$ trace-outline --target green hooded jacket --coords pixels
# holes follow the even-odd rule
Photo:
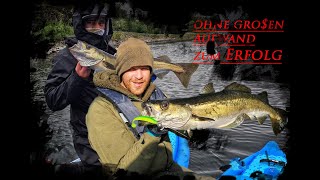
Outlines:
[[[144,132],[138,140],[120,116],[116,107],[107,99],[102,96],[104,95],[100,95],[94,99],[94,100],[90,106],[86,118],[86,123],[88,130],[88,135],[89,141],[93,149],[97,152],[100,161],[104,168],[107,175],[115,175],[120,169],[125,170],[128,174],[135,173],[151,176],[156,179],[165,175],[176,176],[182,179],[187,175],[195,177],[197,179],[214,179],[213,177],[207,176],[201,176],[194,174],[191,170],[178,165],[177,163],[173,161],[172,152],[172,147],[170,142],[164,141],[159,137],[154,137]],[[120,78],[116,75],[114,71],[103,71],[95,74],[93,81],[97,87],[112,89],[128,96],[140,112],[142,111],[141,103],[148,100],[155,89],[155,85],[151,82],[141,99],[136,96],[120,85]]]
[[[121,118],[117,109],[111,102],[102,96],[98,96],[91,104],[86,117],[86,122],[88,129],[88,133],[89,141],[94,150],[98,153],[101,163],[106,169],[108,173],[113,174],[119,169],[123,169],[129,172],[136,172],[140,174],[151,174],[169,169],[174,163],[172,157],[172,152],[171,143],[164,141],[160,141],[161,137],[153,137],[146,133],[141,136],[139,140],[133,134]],[[111,89],[127,95],[140,112],[142,111],[141,104],[144,101],[148,100],[155,88],[155,85],[151,83],[144,94],[141,100],[120,85],[120,78],[111,71],[95,73],[94,82],[96,86]]]

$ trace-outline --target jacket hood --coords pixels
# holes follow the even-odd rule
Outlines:
[[[109,14],[109,6],[106,4],[92,4],[90,5],[84,9],[80,8],[76,8],[73,14],[73,21],[72,19],[74,29],[74,33],[77,39],[84,41],[100,49],[105,50],[108,48],[108,44],[113,34],[112,21]],[[99,16],[105,18],[106,26],[105,32],[102,36],[87,31],[84,26],[84,17],[91,16],[89,15],[95,16]]]
[[[122,86],[121,87],[120,81],[120,77],[117,75],[115,70],[107,70],[105,71],[101,71],[94,74],[93,81],[96,87],[97,86],[98,87],[111,89],[126,95],[130,98],[136,100],[143,101],[147,101],[150,97],[155,89],[155,86],[151,81],[147,89],[141,99],[136,96]]]

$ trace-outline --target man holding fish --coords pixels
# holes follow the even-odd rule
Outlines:
[[[100,93],[95,99],[90,106],[86,118],[86,122],[88,130],[88,136],[90,143],[99,156],[100,161],[105,169],[106,174],[115,178],[119,178],[137,174],[156,179],[166,175],[182,179],[187,176],[204,179],[214,179],[213,177],[196,175],[191,170],[179,165],[173,160],[172,153],[172,147],[169,140],[167,130],[163,130],[138,125],[135,129],[131,125],[132,120],[141,114],[142,108],[142,103],[151,100],[158,100],[166,98],[162,91],[151,82],[151,78],[154,67],[154,59],[150,48],[144,41],[134,38],[130,38],[119,45],[117,52],[115,63],[115,70],[106,70],[95,73],[93,81]]]
[[[109,16],[110,12],[108,4],[98,4],[89,2],[89,4],[85,3],[85,1],[80,1],[78,5],[74,8],[73,19],[73,24],[75,37],[66,39],[66,43],[67,47],[60,51],[53,59],[53,66],[45,85],[45,96],[48,107],[54,111],[62,110],[63,109],[70,105],[70,118],[73,131],[73,141],[76,152],[84,166],[80,165],[78,169],[74,169],[77,173],[95,175],[100,172],[101,166],[97,153],[92,149],[89,143],[85,121],[85,116],[89,106],[98,93],[97,90],[92,82],[93,72],[90,68],[81,66],[77,59],[70,53],[69,48],[73,46],[79,40],[87,43],[99,49],[115,55],[116,49],[110,46],[109,42],[113,33],[111,17]]]
[[[112,57],[114,61],[107,61],[112,64],[106,69],[102,69],[111,71],[117,68],[115,58],[116,49],[109,44],[113,32],[111,19],[109,15],[109,6],[106,4],[88,4],[82,4],[75,8],[73,16],[73,24],[75,37],[66,39],[66,43],[67,47],[59,52],[53,59],[53,66],[45,85],[45,96],[48,107],[55,112],[63,109],[70,105],[70,119],[73,130],[73,141],[76,152],[81,160],[76,165],[68,164],[61,166],[71,168],[75,167],[77,169],[71,169],[72,173],[90,176],[101,176],[101,158],[91,146],[88,140],[88,131],[85,121],[85,117],[88,111],[89,106],[93,100],[97,96],[99,92],[93,82],[94,70],[96,70],[85,63],[93,59],[95,61],[97,56],[88,57],[88,52],[84,51],[76,45],[86,45],[91,47],[95,55],[103,55],[107,54]],[[155,70],[167,70],[175,72],[178,77],[184,86],[187,86],[191,76],[198,66],[193,64],[182,64],[180,65],[171,63],[164,57],[159,59],[155,58],[157,61],[155,66]],[[124,81],[123,84],[127,85],[129,90],[136,94],[144,93],[145,89],[149,86],[150,79],[144,79],[142,80],[134,81],[131,87],[131,82]],[[149,71],[151,74],[150,68],[142,68],[143,72]],[[121,62],[124,64],[130,65],[130,60]],[[162,94],[158,97],[163,98]],[[151,89],[156,86],[152,85]],[[160,73],[157,77],[161,77]],[[159,94],[162,91],[158,90]]]

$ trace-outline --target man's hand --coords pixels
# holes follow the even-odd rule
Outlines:
[[[79,62],[78,62],[75,68],[75,70],[78,75],[79,76],[84,79],[87,79],[89,77],[91,70],[91,69],[87,67],[81,66]]]

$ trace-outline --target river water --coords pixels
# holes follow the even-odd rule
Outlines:
[[[230,159],[237,157],[243,158],[257,151],[265,145],[270,140],[276,141],[285,152],[290,148],[287,146],[289,130],[285,129],[282,133],[275,136],[272,130],[269,118],[261,125],[255,121],[246,121],[236,128],[223,130],[221,129],[214,129],[198,132],[200,139],[190,142],[191,154],[189,168],[197,173],[217,176],[220,172],[219,167],[228,164]],[[214,72],[216,65],[210,64],[201,64],[191,78],[188,88],[183,87],[174,73],[170,72],[162,79],[155,80],[155,84],[159,86],[169,97],[178,98],[196,96],[207,83],[212,82],[216,91],[219,91],[232,82],[238,82],[251,88],[253,95],[263,91],[267,92],[270,105],[279,108],[287,110],[290,108],[290,91],[288,83],[281,83],[274,81],[247,81],[239,79],[241,73],[236,70],[232,79],[227,80],[221,79],[219,75]],[[46,124],[46,132],[49,132],[48,139],[43,145],[46,161],[55,164],[60,164],[69,162],[77,158],[72,142],[72,132],[69,122],[69,107],[65,108],[64,110],[53,112],[47,108],[44,99],[43,90],[44,84],[51,67],[50,55],[46,60],[38,59],[31,60],[31,66],[38,70],[31,73],[31,81],[35,81],[33,101],[42,102],[44,111],[40,118],[39,126]],[[204,51],[205,47],[193,46],[191,42],[175,42],[177,43],[157,44],[152,44],[151,47],[155,57],[163,55],[169,56],[173,62],[185,62],[192,63],[196,51]]]

